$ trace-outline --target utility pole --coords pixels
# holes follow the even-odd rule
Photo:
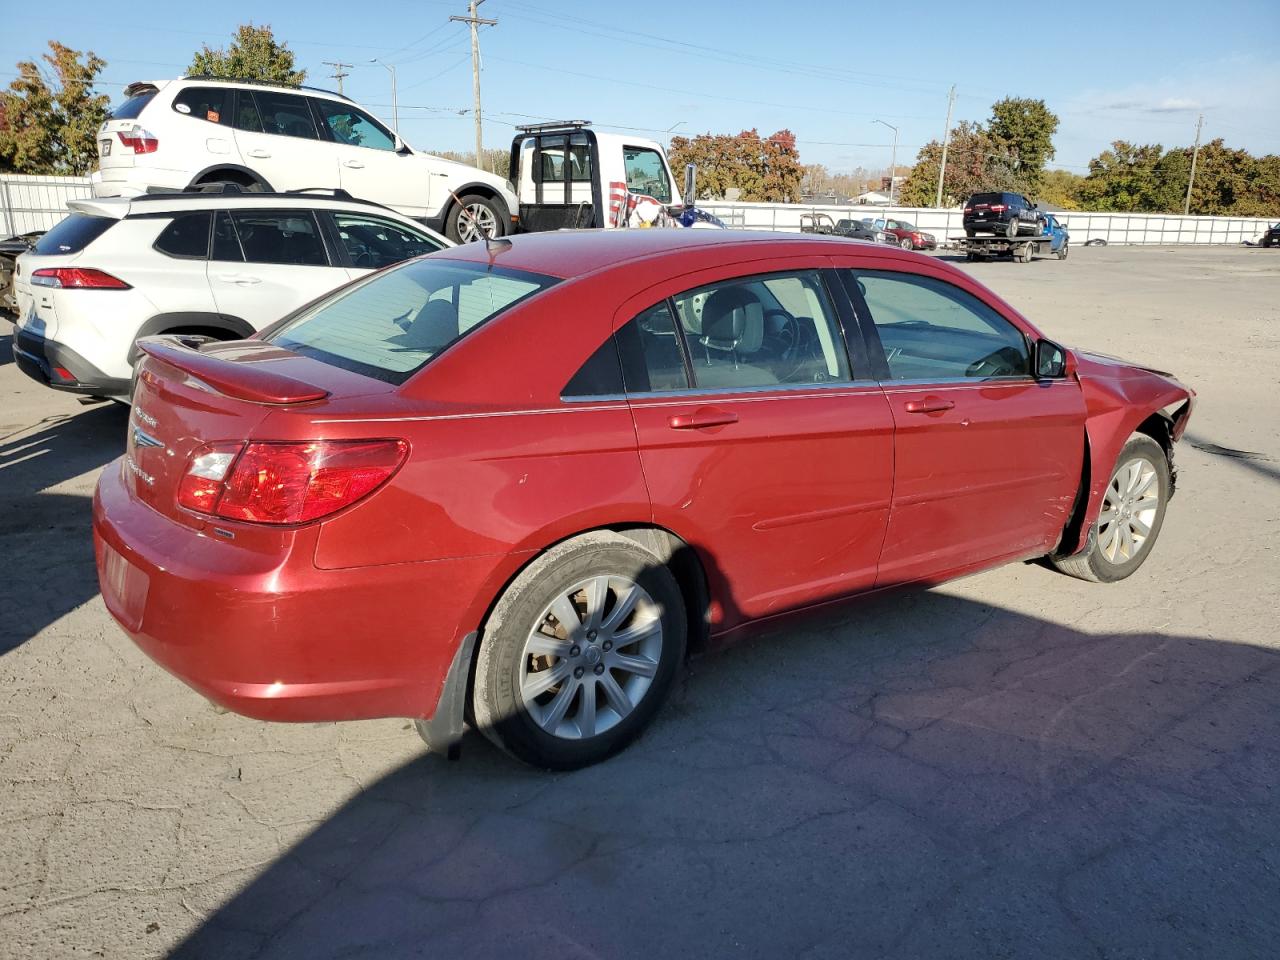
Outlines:
[[[1184,216],[1189,215],[1189,211],[1201,137],[1201,132],[1203,121],[1203,115],[1200,115],[1197,124],[1197,129],[1189,180],[1184,208]]]
[[[341,62],[327,61],[322,61],[323,64],[333,67],[334,71],[330,76],[337,81],[339,95],[343,93],[343,79],[349,75],[343,68],[348,68],[353,66],[353,64]]]
[[[892,148],[889,191],[889,207],[893,207],[894,199],[895,178],[896,170],[896,153],[898,142],[899,132],[899,128],[889,124],[884,121],[876,119],[872,122],[883,125],[894,131],[894,140]]]
[[[390,72],[391,80],[392,107],[393,115],[393,124],[396,134],[399,135],[399,125],[397,93],[396,70],[395,66],[385,63],[377,58],[373,58],[369,63],[376,63],[382,65]]]
[[[480,80],[480,63],[478,29],[479,25],[497,25],[498,21],[494,19],[478,18],[477,7],[485,0],[470,0],[468,16],[450,16],[450,21],[470,24],[475,127],[476,147],[476,166],[484,169]]]
[[[954,83],[950,90],[948,102],[947,116],[944,129],[944,137],[942,149],[940,170],[935,201],[935,208],[942,208],[943,191],[952,114],[952,110],[956,96],[956,89]]]

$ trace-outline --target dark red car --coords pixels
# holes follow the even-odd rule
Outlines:
[[[936,250],[938,245],[935,235],[920,230],[910,222],[890,218],[874,220],[874,225],[896,240],[897,244],[906,250]]]
[[[431,746],[451,747],[468,720],[516,757],[547,767],[569,768],[606,758],[636,736],[660,707],[691,641],[866,591],[945,579],[1006,562],[1046,556],[1073,575],[1109,582],[1129,576],[1151,552],[1173,489],[1172,447],[1187,425],[1194,394],[1167,374],[1057,346],[1007,304],[954,267],[914,254],[834,238],[660,230],[549,233],[449,249],[357,281],[247,341],[187,346],[173,337],[145,341],[125,455],[102,472],[93,507],[100,589],[112,614],[147,654],[210,699],[248,716],[292,722],[411,716]]]

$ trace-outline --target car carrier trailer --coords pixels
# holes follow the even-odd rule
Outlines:
[[[1045,217],[1045,232],[1036,236],[975,236],[951,237],[952,241],[966,253],[967,260],[972,261],[989,259],[999,255],[1008,254],[1017,262],[1029,262],[1037,254],[1053,254],[1060,260],[1067,259],[1069,248],[1069,234],[1063,224],[1050,214]]]

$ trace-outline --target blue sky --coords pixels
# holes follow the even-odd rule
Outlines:
[[[513,123],[549,118],[594,120],[600,126],[636,127],[665,142],[667,134],[789,128],[798,136],[802,162],[821,162],[834,170],[888,167],[892,135],[876,118],[900,127],[899,162],[911,162],[919,146],[943,132],[948,86],[957,84],[955,120],[984,120],[993,101],[1007,95],[1042,97],[1061,118],[1053,165],[1084,173],[1088,160],[1115,139],[1178,145],[1192,142],[1197,113],[1205,114],[1205,135],[1259,153],[1280,152],[1280,1],[1268,0],[1070,2],[1057,4],[866,3],[813,0],[805,5],[747,2],[485,0],[479,12],[501,23],[482,30],[485,142],[490,148],[509,145]],[[353,62],[345,91],[390,120],[389,74],[372,57],[397,64],[402,132],[418,148],[469,150],[473,144],[469,42],[465,26],[448,22],[449,14],[465,12],[463,0],[381,0],[363,5],[295,0],[202,4],[198,15],[175,16],[176,4],[136,0],[123,7],[65,0],[41,15],[28,1],[1,0],[0,83],[12,79],[15,61],[36,56],[50,38],[100,54],[109,64],[102,79],[115,82],[179,75],[202,42],[222,47],[239,22],[269,23],[308,70],[310,84],[332,87],[324,60]]]

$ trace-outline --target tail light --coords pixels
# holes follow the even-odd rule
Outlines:
[[[988,208],[993,212],[1002,212],[1007,209],[1006,205],[1000,204],[992,205]]]
[[[33,271],[30,282],[34,285],[60,288],[125,290],[132,288],[129,284],[103,271],[90,268],[43,268]]]
[[[136,154],[146,154],[156,152],[159,142],[155,135],[140,126],[136,125],[129,130],[118,132],[118,137],[122,144]]]
[[[963,210],[963,213],[967,214],[972,212],[974,208],[966,206]]]
[[[354,441],[262,442],[209,444],[193,452],[178,491],[178,505],[195,512],[236,520],[269,524],[299,524],[330,515],[366,497],[385,483],[402,465],[410,448],[405,440],[360,440]]]

